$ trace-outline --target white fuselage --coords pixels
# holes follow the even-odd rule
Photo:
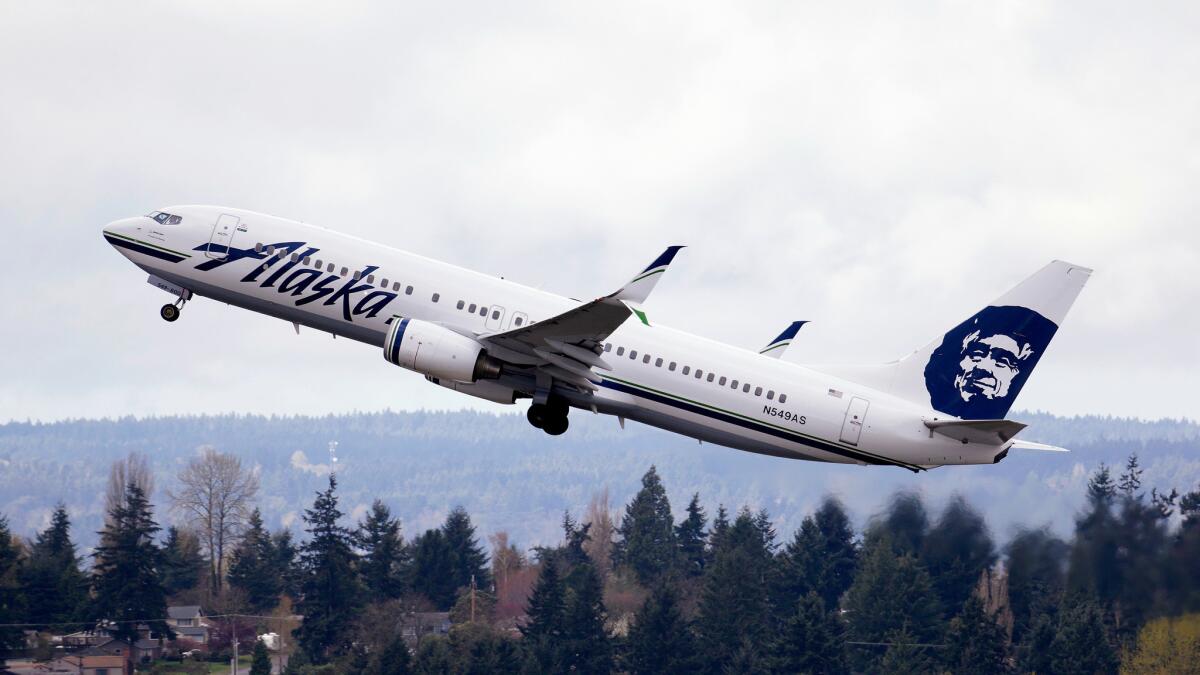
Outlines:
[[[481,336],[540,321],[580,305],[578,301],[315,226],[238,209],[186,205],[166,210],[182,219],[173,225],[142,216],[115,222],[105,228],[105,238],[141,269],[193,293],[382,348],[393,316],[433,322],[465,335]],[[992,463],[1005,446],[962,442],[931,433],[922,421],[945,416],[931,409],[813,369],[632,318],[606,339],[603,359],[610,365],[597,392],[570,392],[566,397],[572,406],[634,420],[724,446],[782,457],[844,463],[900,465],[911,469],[949,464]],[[229,248],[214,256],[209,244],[214,240]],[[503,382],[521,392],[521,381]]]

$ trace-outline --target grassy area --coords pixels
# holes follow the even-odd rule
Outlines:
[[[138,673],[154,673],[164,675],[188,675],[192,673],[231,674],[230,664],[226,662],[186,661],[186,662],[159,660],[148,666],[140,665],[136,668]],[[245,675],[249,673],[251,659],[251,655],[240,655],[238,662],[239,675]],[[203,667],[207,670],[199,670],[194,667],[198,665]]]

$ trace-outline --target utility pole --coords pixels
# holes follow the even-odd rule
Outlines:
[[[232,675],[237,675],[238,671],[238,645],[239,647],[237,632],[237,627],[236,622],[233,625],[233,654],[231,668]]]
[[[476,579],[474,574],[471,575],[471,610],[470,619],[471,623],[475,623],[476,609]]]

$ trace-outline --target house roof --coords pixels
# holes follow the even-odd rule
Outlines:
[[[187,606],[171,606],[167,608],[168,614],[168,618],[173,619],[179,619],[198,618],[202,616],[201,606],[195,605],[189,605]]]

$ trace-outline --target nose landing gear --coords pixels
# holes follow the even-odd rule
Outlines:
[[[563,434],[568,428],[568,406],[558,401],[552,400],[545,404],[533,403],[527,411],[527,419],[531,425],[544,431],[548,434],[554,436]]]
[[[174,322],[179,318],[183,305],[187,302],[182,298],[173,303],[164,304],[160,309],[160,317],[167,322]]]

